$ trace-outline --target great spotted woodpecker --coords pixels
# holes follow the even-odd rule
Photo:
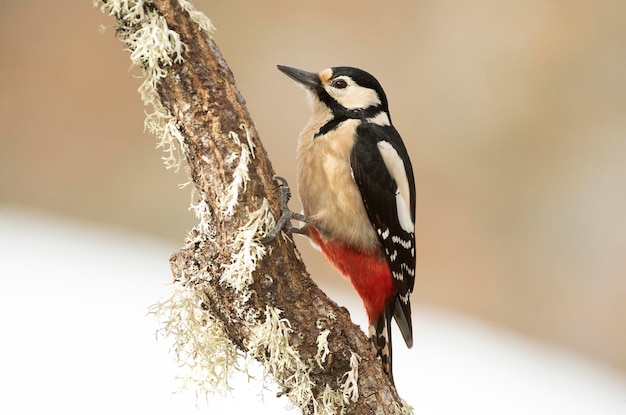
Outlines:
[[[335,67],[323,70],[317,74],[279,65],[278,69],[305,87],[310,99],[313,113],[308,123],[300,135],[297,148],[298,188],[305,216],[288,211],[284,200],[284,215],[272,237],[286,224],[288,230],[308,235],[337,269],[350,280],[363,302],[369,319],[369,336],[382,362],[383,368],[393,383],[392,367],[391,318],[395,319],[408,347],[412,346],[411,308],[409,298],[414,286],[415,268],[415,207],[416,201],[413,171],[407,151],[399,134],[391,123],[386,95],[378,81],[366,71],[350,67]],[[292,228],[290,218],[306,222],[302,228]]]

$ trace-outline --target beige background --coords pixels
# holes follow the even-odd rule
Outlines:
[[[336,65],[358,66],[373,73],[386,88],[395,125],[402,134],[413,161],[418,190],[418,275],[413,302],[466,314],[568,348],[626,371],[626,5],[623,1],[482,0],[473,2],[441,0],[373,2],[363,1],[332,2],[242,1],[195,1],[217,26],[216,40],[233,71],[277,172],[295,181],[295,140],[308,115],[303,92],[274,68],[277,62],[313,71]],[[186,178],[164,170],[153,137],[142,133],[144,113],[136,89],[140,82],[112,28],[113,20],[91,8],[91,1],[0,0],[0,203],[40,209],[180,241],[195,220],[188,211],[189,191],[176,188]],[[298,241],[311,272],[321,284],[345,284],[302,239]],[[98,33],[99,24],[110,26],[106,32]]]

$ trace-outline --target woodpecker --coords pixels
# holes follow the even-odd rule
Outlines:
[[[415,186],[411,162],[401,137],[391,122],[386,95],[378,81],[366,71],[350,67],[333,67],[314,73],[279,65],[278,69],[304,87],[310,99],[313,114],[299,137],[297,148],[297,173],[299,194],[303,208],[303,216],[288,211],[284,200],[283,212],[288,212],[280,227],[289,222],[288,230],[309,236],[341,274],[348,278],[361,298],[369,320],[368,334],[386,373],[393,383],[392,364],[391,319],[394,318],[407,346],[412,347],[412,333],[410,295],[413,290],[415,274]],[[292,228],[290,218],[305,222],[303,228]]]

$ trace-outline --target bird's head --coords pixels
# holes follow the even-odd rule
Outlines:
[[[351,118],[358,118],[367,117],[380,112],[388,113],[388,105],[386,96],[379,82],[370,74],[360,69],[345,66],[328,68],[318,73],[313,73],[290,67],[278,65],[279,70],[306,88],[314,100],[318,101],[330,110],[335,116],[342,115]]]

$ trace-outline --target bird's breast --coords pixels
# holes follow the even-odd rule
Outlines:
[[[351,119],[345,121],[332,131],[314,138],[315,134],[326,121],[313,117],[300,136],[297,149],[298,167],[298,183],[300,198],[306,215],[324,238],[337,241],[356,248],[372,251],[380,249],[378,239],[365,210],[361,195],[353,179],[350,162],[350,155],[355,139],[355,131],[360,121]]]

